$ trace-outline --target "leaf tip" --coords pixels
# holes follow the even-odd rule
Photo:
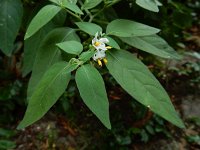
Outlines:
[[[54,45],[60,48],[60,43],[57,43]]]
[[[185,129],[186,128],[185,124],[182,123],[181,127],[180,125],[180,128]]]
[[[22,125],[22,121],[17,127],[16,129],[19,130],[21,130],[25,128],[23,124]]]
[[[180,128],[185,129],[186,127],[182,120],[180,119],[178,123],[175,125]]]
[[[157,28],[156,27],[157,33],[158,33],[162,30]]]
[[[106,125],[107,129],[111,130],[112,128],[110,123],[107,127]]]
[[[28,33],[26,33],[24,39],[25,40],[26,40],[30,37]]]

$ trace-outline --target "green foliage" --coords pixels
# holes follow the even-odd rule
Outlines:
[[[107,66],[109,71],[111,74],[122,87],[132,96],[138,101],[144,105],[148,107],[154,112],[161,116],[167,120],[180,127],[184,127],[184,125],[177,115],[169,98],[165,91],[156,79],[150,72],[142,62],[127,52],[122,50],[118,51],[117,50],[115,51],[111,51],[108,56],[108,62]]]
[[[66,15],[65,12],[62,11],[56,15],[53,20],[52,20],[48,23],[45,25],[38,31],[32,36],[26,40],[25,39],[24,46],[24,54],[23,61],[22,72],[23,76],[25,76],[32,71],[32,70],[36,56],[37,53],[39,48],[40,48],[40,45],[45,37],[49,32],[55,28],[62,26],[63,26],[64,23],[66,18],[65,19]]]
[[[90,60],[90,59],[95,53],[95,51],[89,51],[81,53],[80,57],[79,58],[81,61],[86,62],[89,60]]]
[[[100,26],[93,23],[85,22],[76,22],[76,24],[79,28],[81,30],[91,35],[95,35],[97,32],[101,32],[102,30],[102,28]]]
[[[63,93],[67,87],[68,84],[70,80],[70,72],[76,69],[77,65],[72,65],[65,62],[59,62],[54,65],[46,72],[44,76],[41,80],[39,84],[38,84],[29,101],[29,104],[25,115],[24,118],[18,127],[19,129],[24,128],[41,118],[55,103],[58,99]]]
[[[108,36],[105,36],[109,41],[108,45],[116,49],[120,49],[120,47],[116,41],[112,38]]]
[[[92,66],[90,65],[83,65],[77,70],[76,75],[76,81],[80,94],[83,99],[83,100],[85,103],[89,108],[100,120],[108,129],[112,129],[111,128],[109,117],[109,105],[106,92],[104,83],[102,78],[98,71]]]
[[[14,131],[1,128],[0,129],[0,137],[9,138],[15,135],[15,132]]]
[[[65,0],[49,0],[57,4],[61,7],[64,7],[74,12],[79,14],[83,14],[83,13],[80,9],[76,4],[76,2]]]
[[[41,8],[33,18],[26,19],[31,21],[26,31],[25,38],[23,72],[24,76],[32,71],[27,93],[28,105],[24,118],[18,128],[25,128],[41,118],[56,102],[65,91],[71,78],[71,71],[75,72],[75,78],[80,95],[87,106],[109,130],[111,127],[109,116],[109,105],[104,83],[101,73],[110,73],[121,86],[126,91],[135,99],[145,106],[150,108],[154,112],[174,124],[182,128],[185,126],[178,116],[167,94],[161,85],[154,76],[140,60],[128,52],[129,45],[136,48],[161,57],[178,59],[179,55],[170,47],[166,41],[156,34],[161,30],[131,19],[122,19],[126,16],[117,17],[121,13],[112,6],[121,0],[85,0],[84,3],[79,0],[50,0],[50,2],[41,3]],[[0,39],[3,43],[0,48],[6,55],[10,55],[12,51],[14,41],[20,26],[22,14],[22,8],[19,0],[14,2],[2,0],[0,3],[1,12],[0,17],[3,18],[0,22],[4,28],[0,28]],[[159,11],[158,7],[162,4],[157,0],[137,0],[129,3],[138,5],[148,10],[155,12]],[[101,66],[106,65],[109,70],[99,69],[100,73],[95,69],[97,63]],[[130,142],[128,137],[120,141],[126,144]],[[145,129],[151,134],[154,132],[150,126]],[[142,131],[144,140],[147,138],[146,131]],[[180,18],[180,12],[172,18]],[[54,23],[55,16],[60,23]],[[173,6],[178,8],[178,6],[172,3]],[[127,11],[133,8],[127,7]],[[9,16],[16,19],[13,21]],[[107,13],[108,10],[113,13]],[[113,50],[107,50],[111,48],[112,46]],[[7,6],[10,7],[8,12]],[[102,33],[105,29],[106,33]],[[5,24],[2,21],[4,18]]]
[[[91,9],[98,5],[98,4],[102,2],[102,0],[85,0],[84,5],[81,7],[84,9]]]
[[[16,147],[16,144],[14,142],[7,140],[0,140],[0,148],[1,150],[5,150],[12,149]]]
[[[78,55],[82,52],[83,48],[82,44],[76,41],[68,41],[64,42],[56,44],[59,48],[66,52],[70,54],[73,54]]]
[[[16,146],[15,142],[14,142],[8,139],[16,135],[15,131],[11,130],[7,130],[7,129],[0,128],[0,149],[2,150],[6,150],[15,148]]]
[[[194,135],[192,136],[187,136],[186,139],[188,142],[193,143],[200,145],[200,135]]]
[[[159,10],[158,6],[162,6],[162,4],[157,0],[136,0],[136,4],[137,4],[142,7],[148,10],[155,12],[159,12]]]
[[[151,136],[155,135],[157,133],[161,133],[165,135],[165,136],[170,138],[171,136],[170,132],[164,127],[164,120],[163,122],[162,118],[159,117],[155,115],[154,117],[153,115],[153,119],[147,123],[144,127],[141,132],[135,133],[137,134],[139,133],[141,137],[141,140],[145,142],[148,142],[151,138]]]
[[[51,31],[53,29],[53,25],[51,24],[47,24],[47,25],[43,27],[32,36],[25,41],[24,46],[24,51],[23,66],[22,70],[23,76],[25,76],[32,71],[32,70],[36,56],[37,53],[41,43],[42,43],[42,41],[45,37],[47,33]]]
[[[128,37],[141,36],[145,36],[154,34],[159,32],[160,30],[153,27],[148,26],[137,22],[123,19],[117,19],[108,24],[106,31],[107,34],[112,35],[118,36],[121,37]]]
[[[21,23],[23,12],[22,8],[22,4],[20,0],[1,0],[0,3],[0,24],[0,48],[6,55],[10,56],[12,52],[14,49],[14,42],[18,33]]]
[[[73,29],[69,28],[59,28],[52,30],[45,38],[38,50],[36,58],[33,66],[32,75],[29,82],[28,91],[28,97],[30,97],[35,89],[40,80],[46,71],[55,63],[61,60],[62,60],[61,52],[59,48],[56,45],[56,43],[58,43],[71,40],[75,40],[79,41],[79,39]]]
[[[189,118],[189,121],[197,125],[198,126],[200,126],[200,118],[198,117],[191,117],[193,118]]]
[[[51,20],[61,9],[60,7],[53,5],[48,5],[44,7],[43,7],[33,19],[30,24],[26,32],[25,36],[25,40],[32,36],[34,34],[41,28]]]
[[[3,125],[15,122],[17,117],[19,116],[13,115],[18,108],[23,108],[24,106],[23,102],[25,99],[25,93],[26,91],[22,90],[25,88],[24,84],[20,81],[18,80],[14,81],[10,81],[11,76],[12,77],[9,73],[3,72],[0,70],[2,76],[0,76],[0,81],[4,80],[4,82],[8,84],[4,85],[0,84],[0,107],[2,108],[0,111],[0,125],[2,128],[1,124]],[[1,77],[4,76],[4,78]],[[1,132],[0,134],[1,136]],[[7,137],[6,135],[5,137]]]
[[[168,45],[167,42],[157,35],[151,35],[149,36],[142,36],[126,38],[120,38],[122,41],[134,47],[147,52],[164,58],[170,58],[179,59],[180,57],[173,48]]]

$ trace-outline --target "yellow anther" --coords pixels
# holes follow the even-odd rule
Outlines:
[[[105,57],[103,60],[106,65],[108,61]]]
[[[95,42],[94,45],[96,46],[98,46],[102,43],[98,42]]]
[[[98,65],[102,67],[102,63],[100,59],[98,59]]]
[[[112,47],[110,46],[106,46],[107,49],[112,49]]]

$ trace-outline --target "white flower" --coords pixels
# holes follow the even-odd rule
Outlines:
[[[105,58],[106,56],[105,51],[101,50],[97,50],[93,57],[93,60],[97,61],[99,66],[103,67],[102,66],[102,64],[101,60],[103,60],[105,64],[107,63],[107,59]]]
[[[95,48],[97,50],[101,50],[106,51],[108,49],[105,44],[106,43],[108,43],[110,41],[106,38],[101,38],[102,34],[103,35],[100,31],[100,34],[97,32],[95,35],[94,39],[92,40],[92,44]],[[98,38],[99,36],[100,36],[100,38]]]
[[[106,54],[105,55],[105,51],[100,50],[96,50],[98,51],[94,54],[93,58],[96,62],[98,59],[101,60],[104,58],[105,58]]]
[[[93,57],[93,60],[97,61],[100,67],[101,65],[102,67],[102,64],[101,60],[103,60],[105,64],[107,63],[107,59],[105,58],[106,56],[105,51],[109,49],[111,49],[111,47],[110,46],[106,46],[106,42],[107,43],[110,41],[106,38],[102,38],[103,35],[105,35],[101,33],[103,32],[98,33],[98,31],[95,35],[94,39],[92,40],[92,44],[96,50],[96,52]]]

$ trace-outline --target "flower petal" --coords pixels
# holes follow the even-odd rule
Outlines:
[[[105,52],[107,49],[105,45],[104,43],[104,45],[100,45],[98,48],[98,50],[103,50]]]
[[[105,55],[105,51],[98,51],[94,54],[93,58],[95,61],[100,60],[104,58],[105,58],[106,54]]]
[[[102,43],[108,43],[110,41],[106,38],[101,38],[98,40]]]

